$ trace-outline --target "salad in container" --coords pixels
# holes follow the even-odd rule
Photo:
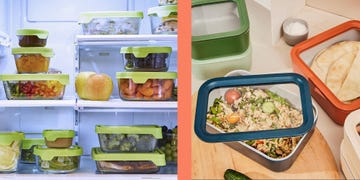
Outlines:
[[[18,168],[19,159],[20,159],[21,148],[22,142],[24,138],[24,133],[22,132],[0,132],[0,172],[3,173],[9,173],[16,172]]]

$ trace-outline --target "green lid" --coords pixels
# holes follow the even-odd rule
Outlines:
[[[156,139],[161,139],[162,137],[162,128],[158,126],[152,125],[154,126],[112,126],[96,125],[95,130],[96,133],[101,134],[149,134],[153,135]]]
[[[29,35],[34,35],[38,37],[40,39],[45,39],[47,38],[49,33],[47,32],[49,31],[37,29],[18,29],[16,33],[16,34],[20,36]]]
[[[7,146],[11,144],[12,142],[17,140],[18,142],[19,140],[22,141],[25,137],[23,132],[12,131],[14,132],[0,132],[0,145],[5,145]]]
[[[172,15],[177,15],[178,10],[177,9],[177,5],[170,5],[168,6],[160,6],[152,7],[148,9],[148,14],[149,16],[153,16],[164,17]]]
[[[65,85],[69,83],[69,75],[67,74],[3,74],[1,75],[0,76],[0,80],[5,81],[25,81],[48,80],[56,80],[60,82],[61,84]]]
[[[53,50],[51,48],[37,47],[23,47],[21,48],[13,48],[12,50],[12,54],[40,54],[45,57],[53,57],[54,55]]]
[[[22,145],[22,149],[30,149],[32,146],[37,145],[45,145],[45,142],[43,138],[26,138],[25,140],[24,138]]]
[[[92,19],[97,18],[110,18],[124,17],[143,18],[143,12],[141,11],[95,11],[91,12],[85,12],[81,13],[79,19],[78,23],[84,24],[89,23]]]
[[[161,46],[140,46],[136,47],[122,47],[120,51],[120,53],[131,53],[137,58],[142,58],[146,57],[149,53],[170,53],[172,52],[172,48],[171,47]]]
[[[75,145],[75,146],[68,148],[49,148],[45,146],[35,146],[34,149],[34,154],[41,157],[42,160],[46,160],[47,161],[51,160],[55,157],[64,157],[77,156],[81,156],[83,152],[83,149],[80,147]]]
[[[176,79],[177,77],[177,73],[175,72],[117,72],[116,74],[116,78],[119,79],[121,79],[126,78],[126,79],[130,78],[132,79],[134,83],[144,83],[149,79]]]
[[[46,140],[50,141],[54,141],[58,138],[73,138],[75,134],[75,131],[71,130],[44,130],[43,133],[44,138],[46,138]]]
[[[146,153],[106,153],[102,152],[100,148],[92,148],[92,159],[96,161],[151,161],[157,166],[166,166],[165,155],[158,152]]]

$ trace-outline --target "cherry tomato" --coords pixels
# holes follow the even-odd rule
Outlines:
[[[229,114],[226,116],[226,120],[231,124],[235,124],[236,123],[241,119],[239,114],[235,113],[231,113],[233,114]]]
[[[232,104],[233,104],[235,100],[239,99],[241,97],[241,93],[238,90],[234,89],[230,89],[226,91],[224,97],[225,95],[225,99],[227,103],[231,105]]]

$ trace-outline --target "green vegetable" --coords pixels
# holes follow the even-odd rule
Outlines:
[[[139,134],[141,135],[133,134],[99,134],[100,143],[103,150],[109,152],[116,152],[120,151],[125,152],[151,152],[155,146],[156,144],[156,140],[153,135],[147,134]]]
[[[71,157],[63,156],[57,156],[59,157],[55,157],[51,160],[50,161],[40,160],[40,165],[42,169],[47,170],[54,170],[58,171],[65,170],[65,171],[72,170],[76,170],[79,166],[79,157],[75,156],[69,156]]]
[[[280,96],[275,93],[270,91],[271,90],[265,90],[265,94],[266,92],[268,96],[275,101],[280,102],[281,104],[289,106],[289,105],[288,101],[284,98]]]
[[[27,163],[35,163],[35,155],[33,153],[33,147],[29,148],[31,149],[22,149],[21,154],[21,161]]]
[[[269,113],[272,113],[275,109],[275,105],[271,102],[265,102],[262,104],[262,108],[263,112],[271,114]]]
[[[251,180],[251,178],[250,178],[244,174],[241,173],[237,171],[231,169],[227,169],[224,174],[224,179],[227,180]]]

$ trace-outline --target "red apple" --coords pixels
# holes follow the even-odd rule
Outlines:
[[[113,83],[111,77],[106,74],[98,74],[94,72],[80,72],[77,76],[75,80],[75,85],[76,91],[78,95],[81,99],[90,100],[106,101],[110,98],[113,88]]]

